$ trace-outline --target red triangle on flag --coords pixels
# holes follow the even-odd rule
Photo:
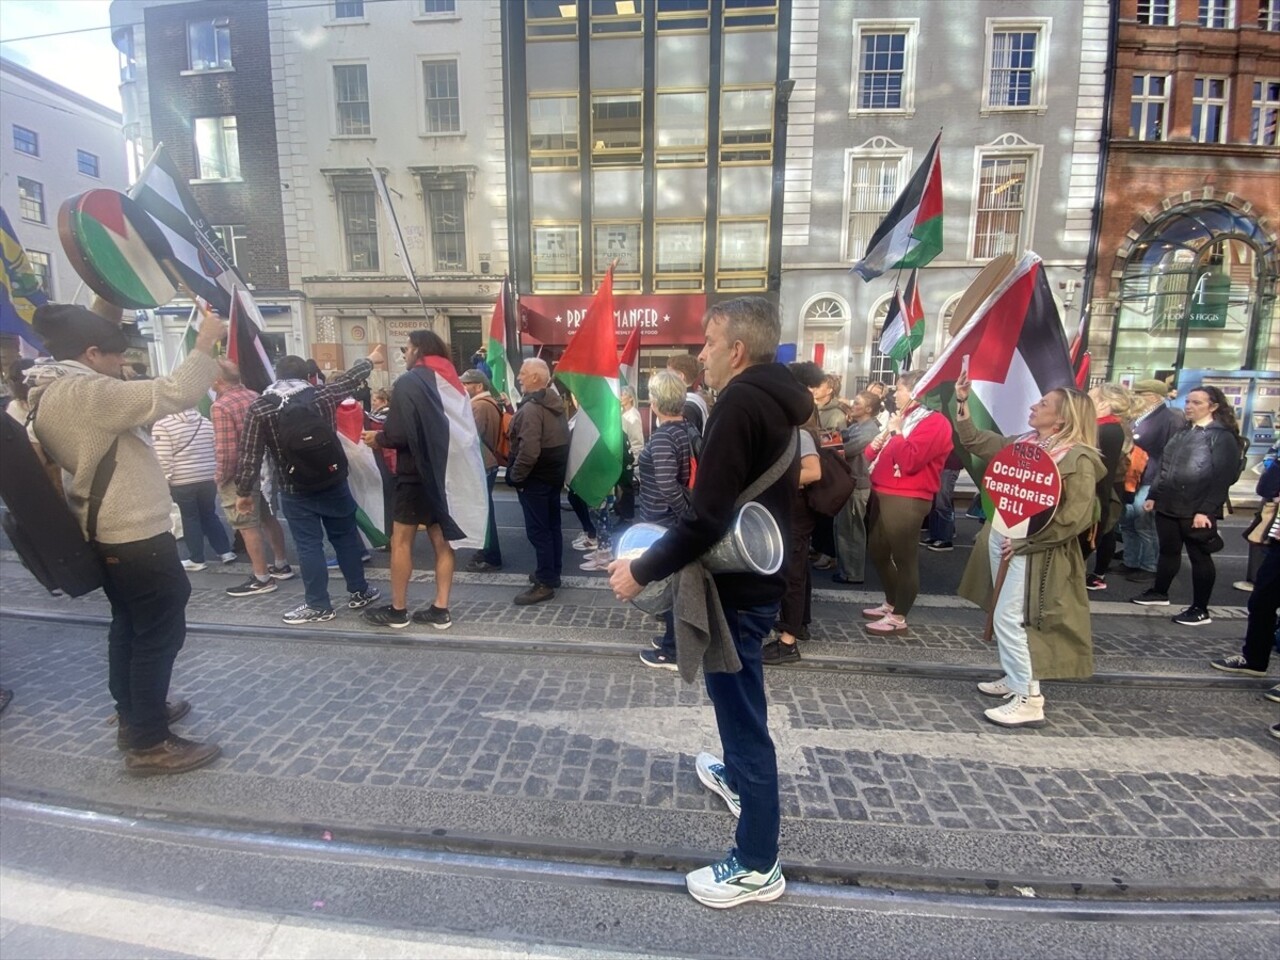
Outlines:
[[[616,339],[612,289],[612,269],[611,267],[594,298],[578,330],[571,338],[556,368],[556,373],[573,373],[617,379],[619,366]]]

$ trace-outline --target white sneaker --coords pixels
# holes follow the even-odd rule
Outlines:
[[[606,571],[609,565],[612,561],[612,555],[611,551],[603,550],[595,550],[586,554],[584,558],[584,562],[580,564],[580,569],[586,571]]]
[[[980,682],[976,685],[979,692],[987,696],[1005,698],[1014,694],[1014,691],[1007,684],[1007,677],[1002,676],[1001,678],[995,681],[985,682]]]
[[[1023,726],[1036,727],[1045,725],[1044,696],[1028,696],[1014,693],[1001,705],[984,711],[985,718],[994,723],[1006,727],[1019,727]]]
[[[571,548],[580,551],[591,551],[596,549],[598,545],[596,538],[590,537],[583,532],[571,542]]]
[[[705,752],[700,752],[695,759],[695,766],[698,777],[704,786],[721,797],[735,817],[741,817],[741,805],[739,795],[730,787],[726,777],[726,769],[723,763],[715,756]]]
[[[778,861],[766,872],[756,872],[744,866],[738,859],[736,852],[732,852],[723,860],[686,874],[686,886],[693,898],[704,905],[719,909],[729,908],[751,900],[772,901],[781,896],[785,889],[785,881]]]
[[[227,564],[233,562],[238,558],[235,552],[228,552],[219,555],[219,559],[223,564]]]
[[[1252,592],[1254,588],[1254,584],[1248,580],[1242,580],[1240,581],[1235,581],[1232,585],[1234,589],[1244,592]]]
[[[181,562],[183,569],[188,572],[199,572],[207,569],[207,564],[203,562],[195,562],[188,559]]]

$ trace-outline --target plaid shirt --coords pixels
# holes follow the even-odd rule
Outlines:
[[[237,466],[241,438],[249,407],[260,395],[240,384],[218,397],[211,406],[210,415],[214,431],[216,467],[215,482],[220,486],[233,479]]]
[[[280,406],[279,398],[265,393],[250,404],[245,418],[235,479],[238,496],[250,496],[256,487],[264,453],[268,449],[279,467],[278,413]],[[332,377],[325,385],[315,388],[315,399],[319,409],[332,423],[338,405],[355,391],[361,382],[367,378],[373,369],[372,361],[367,358],[360,358],[344,373]],[[284,493],[297,493],[286,480],[281,470],[280,485]]]

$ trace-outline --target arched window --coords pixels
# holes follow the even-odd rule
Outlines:
[[[879,341],[892,299],[892,295],[886,295],[879,300],[872,309],[869,327],[872,337],[870,345],[869,382],[878,380],[891,385],[896,378],[897,370],[892,359],[878,350]]]
[[[802,329],[801,350],[797,359],[817,362],[828,372],[844,375],[847,359],[848,334],[850,310],[843,298],[833,294],[821,294],[811,298],[804,306],[801,321]]]

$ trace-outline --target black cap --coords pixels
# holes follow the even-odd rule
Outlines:
[[[129,346],[120,325],[80,306],[68,304],[48,304],[37,309],[32,320],[32,327],[45,343],[51,355],[57,360],[67,360],[79,358],[91,347],[97,347],[101,352],[109,354],[123,354]]]

